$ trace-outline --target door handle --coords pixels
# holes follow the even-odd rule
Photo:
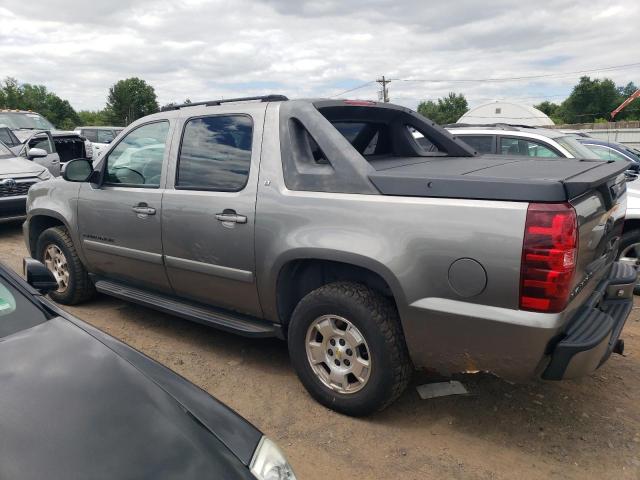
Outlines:
[[[134,212],[140,215],[153,215],[156,213],[156,209],[152,207],[150,207],[145,203],[140,203],[140,204],[133,206],[132,209]]]
[[[216,214],[215,217],[218,221],[225,222],[243,224],[247,224],[247,217],[243,215],[238,215],[234,210],[226,209],[221,213]]]

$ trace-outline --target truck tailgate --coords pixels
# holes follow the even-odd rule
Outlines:
[[[588,188],[589,178],[582,180],[586,192],[570,201],[576,212],[578,221],[578,254],[570,299],[574,299],[583,289],[586,293],[594,289],[598,279],[607,274],[616,256],[620,237],[622,233],[626,209],[626,187],[624,175],[619,175],[611,178],[597,187]]]

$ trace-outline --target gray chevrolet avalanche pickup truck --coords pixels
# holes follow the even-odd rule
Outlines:
[[[312,396],[326,406],[351,415],[364,415],[385,407],[402,393],[415,366],[443,373],[489,371],[514,381],[537,377],[555,380],[589,374],[624,347],[619,335],[631,310],[636,268],[614,262],[624,220],[626,199],[624,163],[573,159],[561,162],[505,156],[482,156],[433,122],[404,107],[365,101],[297,100],[268,96],[175,106],[129,125],[94,167],[84,159],[69,162],[62,178],[34,185],[29,192],[25,239],[31,255],[47,264],[60,284],[50,297],[66,305],[87,300],[97,291],[241,335],[286,338],[294,369]],[[416,143],[416,132],[428,140]]]

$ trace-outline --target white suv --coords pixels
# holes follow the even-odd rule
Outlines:
[[[461,139],[481,154],[520,155],[532,157],[553,158],[598,158],[596,154],[579,142],[575,137],[558,130],[521,126],[499,125],[476,126],[470,125],[455,124],[445,126],[452,134]]]

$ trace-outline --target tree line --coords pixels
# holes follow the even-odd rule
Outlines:
[[[104,125],[125,126],[142,117],[156,112],[160,109],[154,88],[142,79],[135,77],[120,80],[108,89],[105,107],[95,111],[83,110],[76,112],[67,99],[62,99],[42,85],[20,84],[16,78],[8,77],[0,83],[0,108],[30,110],[42,114],[58,128],[69,129],[82,125]],[[593,79],[584,75],[573,88],[571,94],[561,103],[546,101],[534,106],[549,116],[556,124],[569,123],[591,123],[608,121],[611,112],[625,99],[638,89],[632,82],[624,86],[618,86],[610,79]],[[434,100],[422,101],[418,106],[418,112],[439,124],[455,123],[461,116],[469,110],[467,100],[464,94],[451,92],[447,96]],[[640,120],[640,100],[637,100],[616,116],[616,120]],[[190,103],[188,98],[184,103]]]
[[[622,86],[618,86],[610,79],[593,79],[584,75],[573,88],[571,94],[561,103],[546,101],[534,106],[550,117],[556,124],[575,123],[594,123],[610,121],[610,113],[628,97],[639,88],[632,82]],[[422,101],[418,106],[418,112],[439,124],[454,123],[469,110],[467,101],[464,95],[452,92],[446,96],[435,100]],[[615,117],[615,121],[630,120],[640,120],[640,100],[636,100]]]
[[[134,77],[118,81],[108,89],[106,105],[103,109],[95,111],[84,110],[76,112],[69,102],[62,99],[42,85],[20,84],[16,78],[7,77],[0,85],[0,109],[11,109],[30,110],[41,114],[58,128],[63,129],[71,129],[83,125],[102,125],[125,126],[139,118],[159,111],[159,106],[154,88],[141,79]]]

